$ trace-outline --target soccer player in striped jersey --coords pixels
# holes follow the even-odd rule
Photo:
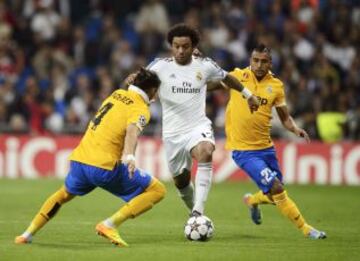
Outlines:
[[[30,225],[23,234],[15,238],[15,243],[20,244],[30,243],[34,235],[57,213],[61,206],[75,197],[87,194],[97,187],[101,188],[124,200],[126,204],[110,217],[97,224],[95,229],[98,234],[105,237],[115,244],[123,247],[128,245],[120,236],[116,228],[128,219],[133,218],[150,209],[164,197],[166,190],[162,183],[142,170],[136,168],[134,156],[138,137],[150,119],[149,102],[155,95],[160,84],[160,80],[155,73],[141,68],[135,76],[133,84],[126,90],[116,90],[103,102],[97,113],[90,123],[80,143],[70,155],[70,169],[63,186],[46,200],[32,221]]]
[[[296,227],[307,237],[314,239],[322,239],[327,237],[324,232],[317,230],[308,224],[293,200],[289,197],[284,187],[282,174],[276,156],[270,133],[271,124],[270,124],[272,108],[275,107],[278,115],[284,127],[289,131],[309,142],[310,140],[306,131],[298,127],[289,113],[286,103],[283,83],[271,73],[271,54],[269,49],[264,45],[260,43],[252,52],[250,60],[250,66],[244,69],[235,69],[229,74],[235,77],[257,97],[260,103],[259,109],[252,114],[244,109],[247,105],[246,101],[240,93],[230,90],[230,99],[227,107],[226,116],[226,133],[227,137],[226,144],[227,149],[231,150],[233,159],[240,168],[244,170],[260,189],[259,191],[253,194],[246,194],[244,197],[245,204],[249,207],[252,219],[255,224],[261,224],[261,220],[260,204],[274,204],[282,214],[295,224]]]

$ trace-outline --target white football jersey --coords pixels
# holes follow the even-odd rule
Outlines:
[[[159,89],[159,97],[162,107],[163,138],[187,132],[202,124],[211,124],[211,121],[207,118],[205,113],[206,93],[206,83],[210,81],[215,81],[224,79],[227,73],[212,60],[208,58],[198,57],[193,56],[191,63],[184,65],[177,64],[174,58],[164,58],[156,59],[146,68],[156,72],[161,81]]]

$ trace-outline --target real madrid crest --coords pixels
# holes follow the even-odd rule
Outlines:
[[[202,76],[201,72],[197,72],[196,75],[196,79],[200,81],[202,80]]]

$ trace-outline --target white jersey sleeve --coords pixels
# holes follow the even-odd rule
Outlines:
[[[208,81],[217,81],[221,80],[225,78],[227,74],[227,71],[223,70],[217,63],[210,58],[206,57],[207,58],[202,58],[204,67],[208,76]]]
[[[161,71],[167,63],[167,60],[171,59],[169,58],[157,58],[155,59],[149,64],[148,65],[146,68],[146,69],[151,70],[157,73]]]

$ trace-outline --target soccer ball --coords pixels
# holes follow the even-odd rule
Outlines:
[[[212,236],[214,232],[214,225],[212,221],[207,217],[203,215],[195,217],[195,216],[189,218],[185,225],[184,232],[186,238],[193,241],[204,241],[209,240]]]

